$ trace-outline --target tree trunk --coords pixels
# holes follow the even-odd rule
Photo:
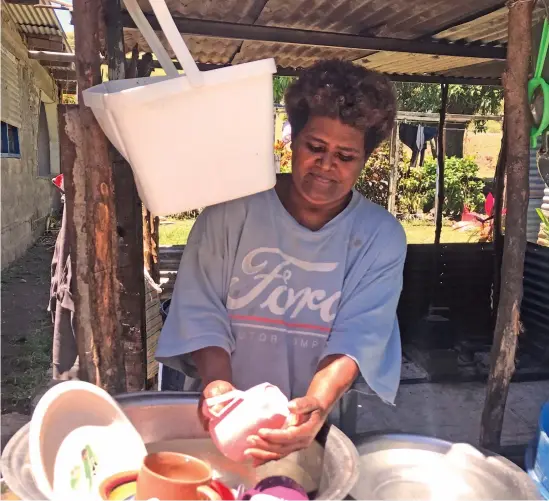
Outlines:
[[[445,143],[446,157],[454,157],[463,158],[464,154],[464,136],[467,125],[466,123],[447,122],[447,127],[445,131],[446,138]]]
[[[111,162],[109,156],[109,145],[91,110],[83,104],[82,91],[101,83],[100,56],[100,39],[97,33],[104,33],[104,21],[101,12],[101,0],[80,0],[75,2],[72,14],[76,33],[75,46],[76,69],[79,97],[78,107],[67,107],[60,124],[65,179],[67,220],[67,230],[70,243],[75,303],[75,327],[80,363],[80,378],[93,383],[113,394],[125,391],[124,350],[120,320],[120,285],[117,279],[118,251],[115,198]]]
[[[494,450],[499,450],[505,408],[510,382],[515,369],[515,358],[518,336],[521,330],[520,312],[523,290],[523,275],[526,244],[526,224],[529,193],[529,138],[530,116],[528,105],[527,84],[532,43],[531,38],[531,26],[534,1],[514,0],[509,5],[507,66],[503,76],[505,128],[507,153],[507,211],[501,279],[501,291],[491,356],[490,372],[481,424],[480,443],[482,447]]]
[[[124,361],[126,385],[126,392],[138,391],[144,388],[146,376],[146,344],[145,297],[143,267],[143,235],[141,202],[138,195],[130,165],[113,146],[109,144],[114,189],[117,229],[118,259],[116,275],[120,288],[119,293],[119,319],[124,348]],[[103,0],[103,11],[105,18],[109,80],[124,79],[126,71],[120,0]]]

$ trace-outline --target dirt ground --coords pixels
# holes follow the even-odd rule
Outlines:
[[[2,383],[1,406],[2,414],[16,412],[22,414],[29,414],[31,401],[40,385],[47,381],[47,374],[51,364],[51,356],[53,327],[50,315],[47,311],[50,285],[50,267],[56,238],[52,236],[44,236],[25,255],[1,272],[1,333]]]

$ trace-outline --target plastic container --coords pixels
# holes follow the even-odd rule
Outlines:
[[[541,410],[538,423],[538,428],[535,439],[531,442],[527,450],[525,460],[525,466],[528,473],[535,482],[543,498],[549,500],[549,402],[546,402]]]
[[[146,207],[156,215],[166,215],[219,203],[270,189],[275,185],[273,99],[272,76],[276,71],[275,60],[269,59],[203,72],[199,71],[173,21],[163,0],[152,0],[151,5],[168,41],[185,71],[185,75],[180,75],[135,0],[126,0],[125,6],[154,52],[168,76],[109,81],[83,91],[83,102],[91,108],[98,122],[108,138],[131,165],[139,194]]]
[[[272,429],[279,429],[283,427],[290,414],[288,407],[288,399],[277,387],[268,383],[264,383],[244,391],[235,390],[224,394],[206,399],[204,403],[204,412],[210,416],[209,431],[212,439],[217,448],[227,457],[236,462],[246,461],[245,451],[251,447],[247,439],[263,428]],[[215,406],[221,403],[227,403],[219,412],[214,410]]]

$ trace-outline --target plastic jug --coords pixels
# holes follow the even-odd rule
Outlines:
[[[274,385],[266,383],[256,386],[244,392],[237,390],[215,397],[204,400],[204,411],[210,418],[209,431],[212,439],[219,450],[231,460],[239,462],[245,459],[244,452],[252,446],[247,442],[248,436],[255,435],[261,428],[278,429],[283,427],[290,413],[286,396]],[[218,412],[214,412],[211,408],[225,402],[230,402]]]

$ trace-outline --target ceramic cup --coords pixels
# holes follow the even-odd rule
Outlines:
[[[147,455],[137,477],[136,492],[135,500],[146,500],[154,498],[161,500],[183,500],[202,499],[220,501],[222,496],[210,486],[212,479],[212,470],[208,464],[194,457],[174,452],[161,452]]]
[[[132,500],[135,498],[136,482],[138,471],[129,471],[116,474],[104,480],[99,487],[99,493],[100,499],[107,501],[121,501]]]

